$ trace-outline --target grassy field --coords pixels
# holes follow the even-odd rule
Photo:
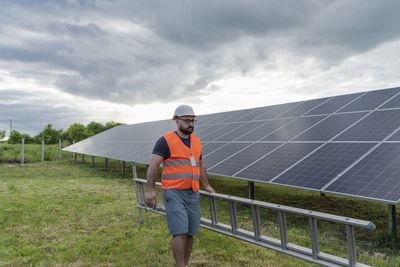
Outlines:
[[[14,163],[21,162],[21,152],[22,146],[21,144],[15,145],[0,143],[0,163],[5,162]],[[33,162],[41,162],[41,145],[35,144],[24,144],[24,162],[28,163]],[[44,161],[50,161],[58,159],[58,143],[53,145],[44,145]],[[61,151],[61,159],[71,158],[71,153],[67,152]],[[65,147],[68,145],[64,143],[61,147]]]
[[[138,224],[138,214],[131,175],[131,169],[127,167],[127,178],[120,175],[121,163],[113,160],[109,161],[109,171],[103,171],[103,159],[96,158],[95,168],[91,168],[89,163],[82,165],[79,158],[77,162],[70,161],[70,153],[67,160],[39,163],[18,164],[3,162],[0,166],[0,266],[150,266],[174,266],[164,216],[144,212],[145,225]],[[358,262],[376,266],[400,266],[399,243],[388,234],[387,205],[377,203],[317,194],[303,191],[265,185],[256,184],[256,199],[276,203],[342,215],[372,221],[378,226],[376,232],[358,228],[356,234]],[[278,253],[203,229],[201,229],[199,237],[195,239],[195,248],[190,262],[190,266],[314,266],[309,263]],[[319,240],[322,251],[346,258],[345,228],[335,224],[319,223]],[[289,241],[301,245],[309,246],[309,233],[307,220],[296,216],[288,216],[288,229]],[[231,179],[211,177],[211,182],[218,192],[247,197],[247,183]],[[263,234],[279,238],[276,214],[263,212],[261,216],[263,224]],[[251,224],[246,218],[250,215],[245,207],[237,207],[241,218],[239,222],[241,227],[251,230]],[[223,213],[225,203],[218,203],[219,220],[228,222],[227,213]],[[138,176],[144,177],[145,166],[139,166]],[[206,203],[201,203],[206,218]]]

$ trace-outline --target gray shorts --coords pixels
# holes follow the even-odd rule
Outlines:
[[[166,218],[169,231],[169,235],[186,234],[193,236],[197,236],[199,230],[201,214],[200,209],[200,196],[199,192],[194,192],[190,189],[186,190],[170,189],[162,189],[162,196],[164,204],[166,211]]]

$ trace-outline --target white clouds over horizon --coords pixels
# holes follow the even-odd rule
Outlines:
[[[400,7],[399,1],[343,1],[194,1],[71,1],[48,1],[3,1],[0,16],[0,129],[6,119],[14,119],[17,129],[26,132],[38,132],[48,123],[52,123],[58,128],[67,128],[71,122],[88,123],[93,120],[104,122],[113,120],[130,123],[169,118],[178,102],[192,104],[199,114],[251,107],[399,86],[398,72],[400,61],[396,56],[400,48],[400,19],[396,12]]]

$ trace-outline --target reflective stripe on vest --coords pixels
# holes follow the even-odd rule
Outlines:
[[[194,175],[191,173],[183,173],[181,174],[162,174],[161,178],[164,179],[190,179],[194,178],[194,180],[199,180],[200,175]]]
[[[163,162],[163,167],[179,166],[183,166],[190,165],[191,167],[191,161],[189,160],[184,160],[180,161],[169,161]],[[196,162],[196,167],[200,167],[199,162]]]

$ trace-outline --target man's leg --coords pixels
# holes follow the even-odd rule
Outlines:
[[[185,256],[185,261],[186,265],[188,265],[189,259],[192,251],[193,241],[193,236],[189,235],[187,235],[186,238]]]
[[[186,257],[187,235],[185,234],[177,234],[179,235],[174,235],[171,241],[171,245],[173,254],[176,262],[177,267],[185,267],[186,263]]]

